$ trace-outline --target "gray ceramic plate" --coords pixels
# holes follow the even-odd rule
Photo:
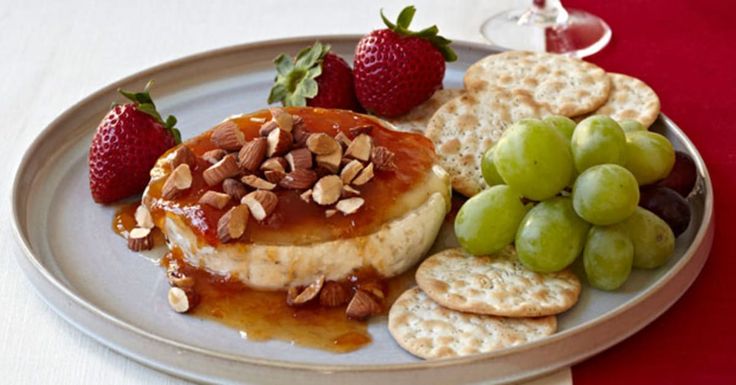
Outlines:
[[[161,111],[177,115],[184,138],[194,136],[230,115],[263,108],[274,75],[271,60],[280,52],[294,53],[316,39],[312,37],[230,47],[184,58],[139,73],[105,87],[66,111],[46,128],[27,151],[17,173],[12,195],[13,221],[23,253],[18,261],[44,300],[71,323],[104,344],[144,364],[182,377],[209,382],[240,382],[256,384],[278,384],[297,379],[302,384],[349,383],[353,384],[384,383],[398,384],[495,383],[530,378],[582,360],[631,335],[665,311],[692,283],[707,258],[713,236],[712,193],[707,171],[696,149],[672,121],[662,115],[653,129],[668,136],[678,149],[688,152],[697,163],[700,178],[697,192],[690,197],[693,215],[689,230],[678,238],[676,254],[666,266],[654,271],[636,271],[622,289],[610,294],[585,287],[580,301],[572,310],[560,316],[560,333],[534,343],[485,355],[430,362],[420,361],[399,348],[387,332],[385,319],[374,319],[369,327],[375,341],[365,348],[345,355],[297,347],[281,341],[259,342],[244,341],[234,329],[169,311],[166,299],[167,283],[160,267],[126,249],[125,242],[110,230],[114,209],[93,204],[88,190],[86,158],[88,146],[96,126],[116,96],[116,88],[139,89],[150,79],[156,79],[155,95]],[[448,65],[445,87],[460,87],[466,66],[495,51],[485,45],[456,42],[459,60]],[[321,37],[347,58],[352,55],[358,36]]]

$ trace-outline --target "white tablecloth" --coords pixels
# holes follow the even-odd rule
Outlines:
[[[363,33],[383,27],[377,13],[382,6],[392,19],[405,4],[395,2],[367,0],[352,2],[341,0],[283,1],[152,1],[130,0],[112,2],[74,0],[57,2],[34,0],[19,1],[1,0],[0,5],[0,136],[0,187],[7,198],[0,201],[0,211],[9,217],[9,193],[13,175],[24,150],[46,124],[75,102],[112,81],[159,63],[209,49],[259,40],[312,34]],[[6,252],[0,263],[0,384],[168,384],[184,382],[140,365],[110,350],[82,333],[60,318],[37,296],[15,261],[20,252],[11,230],[10,219],[5,219],[0,224],[0,248]],[[417,1],[416,26],[424,27],[436,23],[447,38],[483,41],[477,30],[485,17],[525,0]],[[547,384],[571,384],[570,373],[566,369],[542,383]]]

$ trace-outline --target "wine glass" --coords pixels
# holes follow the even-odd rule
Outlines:
[[[582,58],[593,54],[599,51],[608,44],[611,38],[611,29],[602,19],[585,11],[574,9],[565,9],[559,0],[534,0],[529,8],[508,10],[493,16],[482,25],[481,32],[491,43],[509,49],[562,53]]]

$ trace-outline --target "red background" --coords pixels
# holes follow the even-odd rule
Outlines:
[[[736,117],[733,112],[736,108],[736,2],[731,0],[661,0],[641,1],[601,0],[595,1],[569,0],[563,2],[566,7],[584,9],[606,19],[613,31],[612,41],[602,52],[587,59],[609,71],[625,73],[640,78],[652,86],[660,97],[663,112],[677,122],[695,144],[706,162],[714,185],[716,232],[712,252],[700,276],[682,298],[661,317],[632,337],[610,349],[573,367],[574,385],[640,384],[735,384],[736,380],[736,259],[731,233],[736,229],[736,208],[733,203],[736,192]]]

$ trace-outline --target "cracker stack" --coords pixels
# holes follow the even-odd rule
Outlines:
[[[495,255],[480,257],[468,255],[460,249],[449,249],[432,256],[422,263],[416,273],[417,287],[409,290],[399,297],[389,312],[389,330],[400,346],[414,355],[427,359],[454,357],[488,352],[522,344],[553,334],[557,328],[556,314],[566,311],[577,302],[581,288],[580,282],[572,272],[566,271],[550,274],[541,274],[529,271],[517,259],[513,247],[509,247]]]

